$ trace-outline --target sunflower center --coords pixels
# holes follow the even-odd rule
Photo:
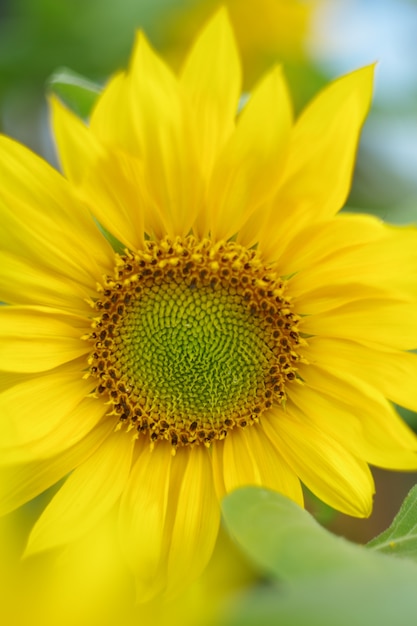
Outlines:
[[[100,314],[94,320],[89,339],[94,345],[89,361],[89,371],[97,379],[96,394],[107,398],[120,424],[126,424],[128,429],[148,436],[152,444],[159,440],[170,440],[174,450],[179,446],[202,443],[209,446],[213,440],[223,439],[231,429],[256,423],[268,407],[285,402],[287,384],[295,379],[301,340],[297,329],[299,318],[293,313],[290,301],[285,296],[285,282],[261,262],[257,253],[232,242],[218,243],[189,237],[147,242],[144,250],[117,257],[114,275],[105,277],[100,296],[93,306]]]

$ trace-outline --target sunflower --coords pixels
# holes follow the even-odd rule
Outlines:
[[[278,66],[265,76],[237,116],[241,84],[239,59],[227,15],[223,9],[205,27],[176,78],[139,33],[129,69],[113,77],[100,96],[87,125],[52,98],[53,124],[64,177],[19,144],[3,136],[0,143],[1,207],[0,297],[8,306],[1,307],[0,344],[2,436],[2,512],[13,509],[66,477],[30,533],[27,554],[75,541],[117,509],[120,544],[137,581],[138,598],[144,601],[161,592],[171,595],[198,576],[210,558],[219,528],[221,496],[242,485],[253,484],[272,488],[303,505],[301,482],[333,507],[355,516],[368,516],[372,507],[373,481],[368,464],[395,469],[417,469],[417,439],[396,413],[393,402],[417,411],[417,356],[408,351],[417,347],[417,230],[388,226],[372,216],[339,214],[348,192],[360,130],[370,104],[373,68],[369,66],[338,79],[320,93],[294,123],[286,82]]]

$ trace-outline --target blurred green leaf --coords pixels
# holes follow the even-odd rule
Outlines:
[[[304,499],[306,508],[321,525],[326,527],[333,523],[338,515],[338,511],[337,511],[329,505],[325,503],[312,492],[303,484]]]
[[[256,590],[238,601],[231,609],[224,623],[228,626],[261,626],[281,624],[288,626],[368,626],[374,624],[389,626],[397,622],[403,626],[414,626],[417,622],[417,567],[413,562],[390,557],[351,543],[330,533],[319,525],[311,515],[280,494],[253,487],[236,490],[224,499],[223,510],[226,527],[248,557],[273,580],[269,587]]]
[[[303,577],[316,576],[320,573],[333,572],[338,569],[345,571],[348,567],[356,571],[359,559],[366,556],[366,550],[328,532],[311,515],[287,498],[278,493],[253,487],[249,487],[236,491],[224,499],[223,508],[226,527],[253,562],[264,571],[281,580],[296,580]]]
[[[113,73],[127,64],[136,29],[144,29],[155,46],[163,44],[161,28],[172,12],[188,0],[121,0],[114,2],[98,0],[16,0],[0,1],[0,97],[8,89],[30,84],[33,89],[38,89],[57,66],[68,66],[83,74],[101,78]]]
[[[48,90],[56,95],[72,110],[79,116],[85,119],[89,117],[92,108],[101,90],[100,86],[67,68],[60,68],[49,79],[47,85]]]
[[[368,543],[368,546],[382,552],[395,555],[409,557],[417,562],[417,485],[410,490],[403,503],[399,512],[389,528]]]
[[[408,425],[415,431],[417,431],[417,413],[408,409],[406,409],[403,407],[396,405],[395,406],[395,407],[397,411]]]

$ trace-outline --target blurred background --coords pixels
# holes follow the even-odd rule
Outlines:
[[[351,208],[375,212],[389,221],[408,222],[416,219],[417,171],[417,37],[417,0],[225,0],[234,25],[245,68],[245,90],[249,89],[266,68],[276,62],[282,63],[291,87],[297,111],[329,79],[367,63],[378,61],[374,107],[365,128],[354,186],[349,203]],[[59,67],[67,67],[99,83],[104,82],[110,73],[126,66],[136,29],[143,28],[156,49],[162,53],[174,68],[178,68],[190,43],[203,23],[219,4],[217,0],[68,0],[0,0],[0,129],[52,159],[44,95],[48,79]]]
[[[297,112],[330,79],[365,64],[378,61],[374,105],[364,130],[348,210],[374,213],[391,222],[402,224],[417,222],[417,0],[224,0],[231,16],[244,64],[245,90],[249,90],[266,68],[277,62],[282,63],[292,91]],[[203,23],[220,3],[213,0],[0,0],[0,131],[19,140],[47,158],[53,160],[45,96],[49,78],[59,68],[66,67],[102,85],[109,75],[127,64],[136,28],[143,29],[154,46],[174,68],[178,68],[190,43]],[[375,510],[369,521],[353,520],[341,515],[336,516],[310,497],[309,506],[323,523],[354,540],[364,542],[388,526],[408,490],[417,480],[416,475],[391,473],[378,471]],[[25,509],[29,526],[48,500],[46,496]],[[414,428],[417,424],[416,415],[403,412],[404,416]]]

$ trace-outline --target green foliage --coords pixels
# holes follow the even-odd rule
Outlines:
[[[341,537],[337,537],[320,526],[311,515],[282,495],[254,487],[249,487],[234,492],[225,499],[223,509],[226,527],[247,556],[269,579],[269,585],[257,589],[231,606],[228,617],[224,623],[228,626],[265,626],[281,624],[287,626],[368,626],[375,624],[387,626],[397,623],[403,626],[414,626],[417,622],[417,567],[413,562],[390,557],[351,543]]]
[[[415,561],[417,561],[417,486],[414,486],[405,499],[398,514],[389,528],[368,543],[368,546],[383,553],[412,558]]]
[[[39,88],[56,67],[62,65],[73,67],[79,72],[96,77],[104,77],[126,65],[134,38],[135,30],[142,28],[149,34],[153,42],[158,39],[158,24],[163,17],[178,4],[178,0],[119,0],[115,2],[96,0],[13,0],[7,3],[7,14],[0,19],[0,88],[5,89],[13,85],[31,83]]]
[[[84,119],[89,117],[92,108],[100,91],[100,87],[94,83],[91,82],[75,72],[66,68],[60,68],[51,76],[48,82],[48,90],[56,95],[72,110],[78,115]]]

